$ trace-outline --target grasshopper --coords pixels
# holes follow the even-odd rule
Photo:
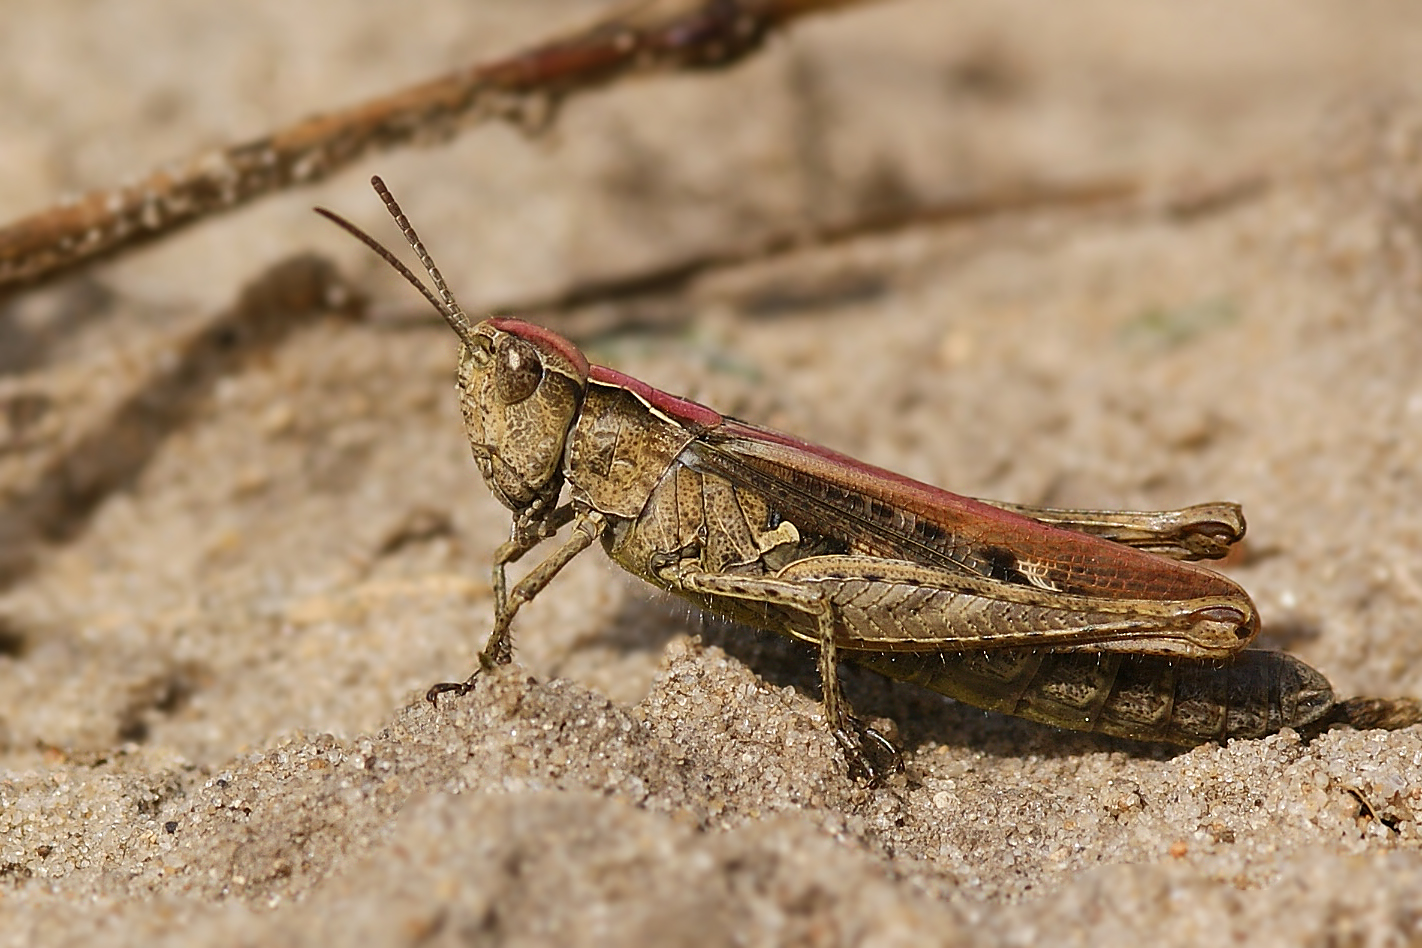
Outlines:
[[[480,672],[512,661],[511,620],[575,557],[596,543],[627,572],[718,615],[815,644],[825,717],[852,770],[872,778],[898,756],[885,738],[855,720],[836,675],[840,657],[978,706],[1065,727],[1189,745],[1307,726],[1334,707],[1331,687],[1319,672],[1283,653],[1244,649],[1260,627],[1257,608],[1239,584],[1190,561],[1221,556],[1245,533],[1239,506],[1220,502],[1160,512],[1062,510],[972,499],[927,485],[776,431],[737,420],[588,360],[571,342],[536,324],[500,316],[475,323],[464,313],[392,195],[377,176],[371,182],[435,285],[432,291],[383,246],[337,214],[317,209],[384,257],[436,307],[461,340],[457,388],[474,459],[490,491],[513,513],[509,538],[493,556],[494,627],[469,680],[431,687],[427,698],[470,691]],[[571,524],[568,538],[511,589],[505,568]]]

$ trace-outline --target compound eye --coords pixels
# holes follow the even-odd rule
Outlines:
[[[498,345],[496,357],[495,388],[497,395],[504,404],[510,405],[523,401],[534,393],[543,377],[543,367],[537,349],[524,339],[510,335],[503,338]]]

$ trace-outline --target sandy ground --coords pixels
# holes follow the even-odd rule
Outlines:
[[[1266,620],[1261,644],[1293,650],[1344,693],[1422,696],[1422,101],[1422,29],[1408,0],[1343,5],[1272,0],[1162,4],[902,1],[810,23],[732,74],[649,81],[576,102],[541,140],[490,127],[443,147],[376,158],[322,187],[278,197],[0,307],[0,944],[295,944],[341,938],[363,944],[1221,944],[1401,944],[1422,941],[1422,732],[1334,732],[1178,750],[1054,730],[978,711],[853,669],[845,677],[861,712],[896,724],[908,771],[878,790],[851,782],[819,720],[812,657],[794,645],[692,616],[588,553],[519,618],[517,664],[436,713],[419,698],[427,685],[467,672],[491,622],[487,559],[507,527],[469,459],[451,389],[455,341],[410,292],[308,207],[329,204],[397,243],[364,179],[377,171],[397,190],[467,307],[476,311],[794,227],[1014,184],[1130,177],[1160,200],[930,227],[718,274],[668,297],[559,315],[595,358],[670,389],[965,493],[1060,505],[1151,508],[1230,498],[1246,505],[1251,539],[1227,570],[1253,592]],[[185,3],[8,4],[0,23],[0,218],[516,46],[597,11],[588,0]],[[1182,210],[1175,198],[1262,176],[1265,185]]]

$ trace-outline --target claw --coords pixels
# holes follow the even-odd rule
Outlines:
[[[509,664],[512,659],[512,649],[505,636],[493,653],[487,648],[479,654],[479,666],[464,682],[442,682],[431,686],[426,693],[426,700],[437,708],[440,695],[452,693],[460,698],[472,692],[480,675],[485,672],[493,671],[499,665]]]
[[[881,786],[889,776],[903,772],[904,767],[901,754],[888,738],[872,727],[851,718],[850,724],[853,730],[835,728],[833,734],[845,757],[850,777],[862,781],[872,787]]]
[[[463,682],[444,682],[435,684],[428,689],[425,696],[426,700],[437,709],[439,696],[453,692],[458,697],[463,697],[473,691],[478,677],[484,669],[477,670]]]

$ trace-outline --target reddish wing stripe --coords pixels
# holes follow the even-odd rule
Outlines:
[[[1121,598],[1183,599],[1242,595],[1238,586],[1225,577],[1192,564],[1168,560],[1112,542],[1044,524],[859,461],[786,435],[730,419],[700,438],[692,448],[701,462],[735,479],[740,477],[784,507],[785,516],[804,528],[845,540],[861,552],[965,569],[996,578],[999,569],[1014,569],[1024,562],[1048,568],[1050,580],[1059,581],[1064,592]]]

